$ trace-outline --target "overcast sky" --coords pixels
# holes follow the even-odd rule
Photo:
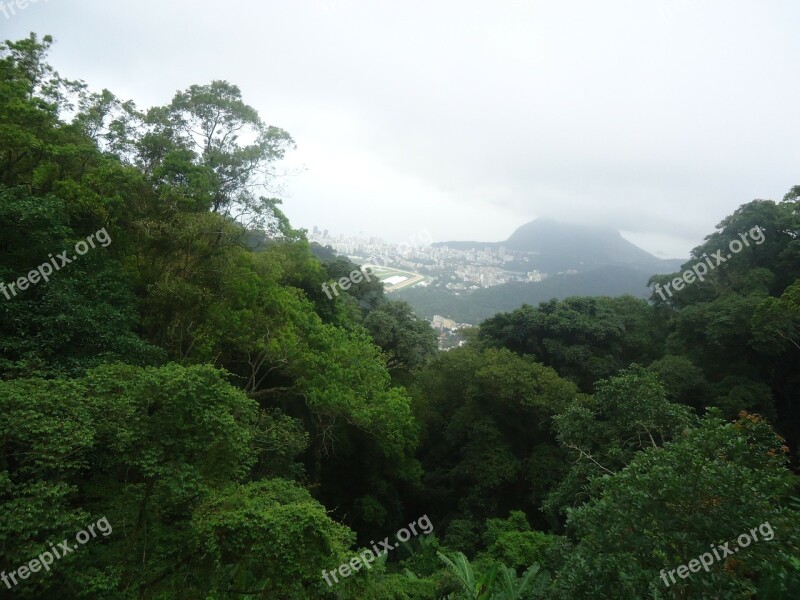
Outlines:
[[[535,1],[289,0],[40,0],[7,19],[0,14],[2,39],[18,39],[33,31],[57,39],[49,61],[66,77],[83,79],[94,89],[106,88],[141,107],[168,103],[176,90],[222,78],[236,84],[266,122],[288,130],[297,143],[283,167],[299,173],[285,178],[284,209],[295,227],[324,227],[335,233],[378,235],[400,243],[426,228],[435,240],[463,239],[495,241],[507,238],[519,225],[540,216],[610,225],[644,248],[660,256],[685,257],[721,219],[754,197],[778,199],[800,180],[800,3],[791,0],[747,2],[726,0]]]

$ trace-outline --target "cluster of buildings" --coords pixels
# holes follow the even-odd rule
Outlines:
[[[430,325],[438,332],[438,346],[439,350],[446,351],[466,344],[466,339],[462,334],[463,330],[474,327],[473,325],[464,323],[457,323],[453,320],[439,315],[434,315]]]
[[[316,225],[308,235],[309,241],[318,243],[323,246],[329,246],[339,254],[365,262],[397,267],[424,266],[419,260],[425,256],[424,248],[430,248],[431,237],[427,230],[422,230],[405,241],[400,243],[388,242],[376,236],[364,237],[360,235],[356,237],[341,234],[335,235],[329,234],[328,230],[320,230]]]
[[[457,248],[445,246],[430,246],[430,235],[425,230],[404,243],[391,243],[377,237],[334,235],[315,226],[309,236],[309,240],[331,248],[339,254],[346,255],[356,262],[388,266],[424,275],[426,279],[421,285],[443,286],[451,290],[471,290],[514,282],[536,282],[546,278],[548,274],[529,267],[531,253],[510,251],[504,246],[487,245],[481,248]]]

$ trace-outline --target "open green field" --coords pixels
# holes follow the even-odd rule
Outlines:
[[[407,287],[412,286],[426,279],[426,277],[420,274],[403,270],[397,269],[391,267],[378,265],[364,265],[369,267],[378,278],[385,283],[385,288],[387,292],[395,291]],[[386,281],[405,276],[406,279],[402,281]]]

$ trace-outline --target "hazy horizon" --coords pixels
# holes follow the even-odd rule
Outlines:
[[[399,242],[426,228],[435,240],[501,241],[522,224],[540,216],[608,225],[623,232],[626,238],[659,257],[685,257],[727,214],[754,198],[780,199],[796,181],[800,127],[795,111],[800,85],[795,74],[800,45],[794,30],[800,7],[790,2],[763,4],[711,1],[646,4],[627,1],[603,3],[406,3],[399,9],[384,3],[324,0],[301,4],[199,1],[101,3],[97,0],[33,2],[10,18],[0,18],[4,39],[19,39],[33,32],[55,36],[50,60],[63,76],[84,78],[92,90],[106,89],[143,107],[168,103],[176,91],[219,78],[235,83],[266,122],[287,130],[298,143],[279,168],[291,173],[280,181],[285,212],[295,227],[319,227],[351,235],[360,231]]]

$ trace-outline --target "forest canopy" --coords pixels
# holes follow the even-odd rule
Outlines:
[[[403,302],[390,299],[377,279],[360,281],[333,298],[322,287],[359,267],[343,257],[315,257],[304,230],[292,228],[275,193],[279,161],[295,146],[290,133],[265,121],[226,80],[190,86],[166,105],[141,110],[134,102],[63,77],[46,62],[53,38],[33,35],[0,47],[0,346],[0,597],[115,599],[352,598],[356,599],[797,598],[800,593],[800,506],[797,471],[800,440],[800,185],[779,201],[753,200],[720,221],[677,274],[653,276],[652,285],[669,282],[756,226],[765,234],[763,243],[750,245],[691,285],[667,297],[575,297],[522,306],[486,319],[463,347],[439,353],[434,331]],[[52,550],[104,518],[112,530],[92,537],[55,561]],[[742,550],[694,571],[691,560],[732,541]],[[398,542],[381,554],[380,539]]]

